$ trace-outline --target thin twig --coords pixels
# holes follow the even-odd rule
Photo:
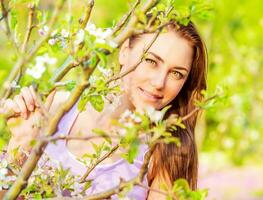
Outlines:
[[[110,198],[111,196],[120,192],[127,186],[131,184],[136,185],[142,184],[142,182],[144,175],[147,170],[150,159],[151,156],[153,151],[153,146],[147,153],[147,155],[146,155],[141,168],[138,175],[134,178],[128,181],[120,181],[119,185],[113,188],[100,193],[95,194],[87,197],[86,200],[93,200]]]
[[[67,141],[72,140],[79,140],[83,141],[84,139],[84,141],[100,138],[104,138],[108,137],[111,138],[119,138],[116,136],[101,135],[85,136],[73,136],[65,135],[62,135],[58,136],[52,136],[48,137],[40,138],[40,140],[44,140],[46,142],[54,142],[59,140],[63,140]]]
[[[32,150],[30,155],[27,160],[23,166],[19,175],[17,179],[8,192],[5,197],[5,199],[15,199],[20,193],[23,188],[27,185],[27,181],[35,167],[38,161],[41,157],[45,148],[48,143],[45,141],[39,141]],[[53,135],[56,131],[58,123],[62,117],[75,103],[79,98],[83,91],[87,88],[89,84],[85,83],[86,84],[81,84],[76,87],[69,100],[64,104],[62,106],[48,124],[47,129],[42,131],[48,136]],[[36,52],[37,45],[35,49],[31,51],[27,59],[23,59],[19,60],[17,65],[19,70],[28,60],[28,58],[32,58],[32,57]],[[84,81],[88,80],[88,79],[96,67],[92,68],[83,68],[84,73]],[[150,0],[145,4],[148,5],[143,8],[145,12],[152,6],[156,4],[152,3],[158,1],[154,0]],[[121,37],[124,39],[130,36],[130,34],[126,34]],[[111,191],[107,194],[110,195]],[[126,186],[121,183],[121,185]],[[131,25],[129,28],[131,29]],[[116,191],[112,192],[115,193]],[[50,30],[49,33],[50,35]]]
[[[20,193],[23,188],[26,187],[28,178],[29,178],[32,172],[35,168],[37,164],[38,161],[42,155],[45,148],[48,143],[47,142],[42,140],[43,141],[38,141],[34,147],[33,148],[30,155],[25,163],[22,168],[20,173],[15,182],[6,194],[4,199],[9,200],[16,199],[17,197]],[[88,84],[81,84],[76,87],[76,88],[67,102],[64,104],[62,106],[55,115],[49,122],[47,126],[47,130],[42,131],[45,132],[47,136],[54,134],[57,128],[57,125],[60,120],[65,113],[72,107],[79,98],[82,93],[85,89],[87,85]]]
[[[117,36],[113,39],[118,45],[119,47],[122,41],[123,43],[123,41],[131,36],[134,30],[137,20],[136,21],[137,17],[135,20],[134,18],[132,23],[130,22],[127,26],[129,27],[124,29],[126,30],[122,32]],[[61,72],[54,74],[56,75],[52,78],[52,82],[56,82],[61,80],[70,70],[82,63],[81,60],[76,62],[73,61],[68,64],[66,65],[68,66],[63,66],[62,64],[63,68],[64,69],[59,71]],[[142,11],[145,12],[146,12],[159,1],[157,0],[148,0],[144,6]],[[131,72],[129,71],[130,72],[126,72],[115,77],[112,77],[112,80],[108,80],[108,83],[118,79],[121,78]],[[135,66],[134,65],[134,69],[131,69],[131,71],[133,70],[137,67]],[[85,59],[82,60],[88,60],[86,59],[85,58],[86,56],[82,57]],[[64,62],[66,63],[69,58],[66,58],[68,59]],[[79,49],[82,48],[80,44]],[[119,36],[120,34],[121,36],[121,37]],[[161,26],[160,29],[162,28]]]
[[[83,64],[84,62],[88,60],[90,56],[88,55],[90,54],[83,56],[79,61],[75,61],[72,57],[68,57],[62,65],[62,66],[58,68],[56,72],[55,72],[53,77],[51,78],[51,82],[54,83],[61,80],[68,72],[74,68],[79,66]],[[66,63],[66,67],[65,65]]]
[[[0,22],[7,16],[11,9],[10,8],[6,10],[6,13],[2,13],[2,16],[0,18]]]
[[[27,49],[28,42],[31,35],[32,31],[34,27],[32,24],[33,24],[33,18],[35,9],[35,5],[33,4],[29,5],[29,7],[30,11],[29,9],[28,20],[27,29],[26,31],[24,40],[21,50],[22,54],[23,52],[25,53]]]
[[[125,76],[129,73],[135,70],[139,64],[143,61],[145,55],[153,44],[159,35],[161,31],[161,29],[158,29],[153,38],[149,44],[144,50],[144,51],[140,57],[138,62],[136,63],[127,70],[108,79],[106,82],[108,85],[111,82],[121,78]]]
[[[135,10],[138,5],[140,4],[141,0],[137,0],[131,9],[127,14],[122,17],[122,18],[115,27],[114,27],[111,35],[113,35],[117,33],[125,24],[128,20],[129,18]]]
[[[7,98],[10,96],[11,92],[11,85],[12,81],[16,78],[20,71],[22,71],[21,75],[23,74],[24,68],[23,70],[24,65],[30,61],[34,56],[42,45],[47,41],[50,36],[52,29],[56,21],[57,21],[58,15],[62,8],[65,1],[66,0],[60,0],[60,2],[58,3],[53,16],[52,17],[49,23],[49,26],[50,28],[48,32],[36,45],[29,53],[28,55],[22,55],[13,68],[8,77],[6,81],[4,82],[3,87],[0,94],[0,98]]]
[[[85,14],[84,18],[80,20],[81,25],[80,26],[81,29],[84,29],[86,26],[89,20],[92,9],[94,5],[94,0],[90,0],[87,5],[86,9],[85,10]]]
[[[57,69],[58,73],[54,73],[56,74],[51,78],[51,82],[55,83],[56,82],[61,80],[69,71],[78,66],[89,59],[89,53],[77,61],[74,61],[73,57],[74,51],[73,49],[70,54],[72,55],[68,57],[62,65],[62,66]],[[90,0],[87,5],[83,19],[84,20],[80,19],[81,25],[80,24],[80,29],[84,29],[86,26],[90,18],[91,12],[94,5],[94,0]],[[77,48],[76,50],[78,51],[82,49],[83,47],[83,43],[80,43]],[[72,40],[70,40],[70,44],[72,50],[73,48],[74,50]],[[76,35],[76,33],[75,33],[72,35]]]
[[[134,28],[136,25],[138,21],[138,17],[135,15],[134,15],[130,18],[129,22],[125,28],[119,33],[117,37],[112,40],[117,44],[120,45],[129,37],[133,34]],[[141,9],[142,13],[145,13],[159,2],[159,0],[148,0]]]
[[[182,121],[184,121],[191,117],[193,115],[197,112],[203,108],[201,107],[197,107],[194,109],[189,113],[183,117],[182,116]],[[214,98],[218,97],[218,95],[214,95],[204,100],[204,104],[205,103],[212,100],[212,99],[216,99]]]
[[[92,195],[89,196],[84,198],[86,200],[98,200],[110,198],[111,196],[120,192],[128,185],[131,184],[135,184],[137,182],[138,178],[136,176],[135,178],[129,181],[120,181],[120,184],[117,186],[111,189]]]
[[[18,46],[15,41],[12,34],[9,24],[8,19],[8,13],[10,9],[6,9],[4,4],[4,0],[1,0],[1,3],[2,15],[5,22],[6,32],[7,37],[8,37],[12,44],[15,48],[17,54],[19,54]]]
[[[88,176],[92,171],[95,167],[107,158],[111,156],[119,147],[119,145],[114,146],[113,148],[100,158],[89,168],[88,169],[85,173],[81,178],[79,182],[82,183],[86,182],[86,179]]]

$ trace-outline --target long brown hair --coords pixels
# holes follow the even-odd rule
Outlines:
[[[194,132],[197,116],[197,112],[184,122],[186,129],[179,129],[173,132],[173,136],[174,136],[180,139],[180,146],[178,146],[174,143],[167,144],[163,143],[158,143],[155,148],[152,156],[149,170],[147,175],[149,186],[157,175],[167,180],[169,180],[171,184],[178,178],[183,178],[187,180],[191,189],[197,189],[197,181],[198,159]],[[166,114],[165,118],[168,118],[172,114],[176,113],[180,116],[184,116],[190,113],[195,108],[194,101],[202,99],[201,91],[206,89],[207,58],[207,51],[204,43],[192,22],[185,26],[179,25],[173,22],[166,27],[168,30],[172,29],[178,33],[179,35],[187,40],[193,48],[194,51],[192,64],[190,73],[183,87],[175,99],[171,103],[172,106]],[[138,36],[134,35],[130,40],[131,45]]]

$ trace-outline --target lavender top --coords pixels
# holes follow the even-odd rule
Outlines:
[[[141,145],[140,148],[139,154],[135,159],[133,164],[128,163],[126,160],[122,159],[110,164],[99,164],[89,175],[86,179],[93,179],[91,187],[87,191],[87,195],[89,195],[104,191],[111,188],[115,187],[119,184],[121,179],[130,180],[138,175],[138,174],[143,162],[144,156],[147,150],[147,145]],[[70,168],[71,172],[76,175],[83,175],[87,170],[83,163],[77,160],[74,155],[70,153],[66,146],[66,140],[57,140],[56,144],[50,143],[44,151],[52,158],[60,162],[64,168]],[[70,111],[65,114],[59,122],[57,131],[54,135],[68,135],[72,126],[74,123],[79,113],[77,108],[77,104],[75,104]],[[138,186],[134,186],[132,190],[127,194],[127,197],[137,200],[143,200],[147,198],[148,191],[143,188]],[[146,176],[143,183],[148,186]],[[116,194],[111,199],[118,199]]]

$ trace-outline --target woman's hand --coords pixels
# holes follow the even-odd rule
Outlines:
[[[30,113],[34,112],[35,108],[38,108],[39,106],[37,102],[36,95],[36,94],[32,86],[28,87],[26,87],[22,88],[20,94],[17,95],[12,99],[1,100],[0,103],[0,114],[4,115],[6,118],[15,117],[20,117],[20,116],[25,119],[27,119],[30,115]]]
[[[54,96],[56,92],[54,91],[49,95],[44,105],[40,107],[37,101],[36,94],[32,86],[22,88],[20,94],[16,95],[13,99],[2,100],[0,108],[0,114],[2,114],[8,119],[7,124],[11,132],[11,137],[7,148],[8,158],[10,162],[15,162],[22,165],[26,158],[24,152],[29,152],[32,148],[31,142],[37,138],[40,132],[41,125],[43,125],[44,119],[42,108],[47,109],[44,112],[48,111],[50,106],[53,101]],[[17,152],[16,149],[18,149],[18,153],[14,154],[13,152]]]

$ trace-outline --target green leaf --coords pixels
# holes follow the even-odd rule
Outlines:
[[[10,17],[11,16],[10,20],[11,26],[10,26],[12,30],[14,30],[17,24],[17,11],[13,9],[11,9],[10,15],[11,13]]]
[[[98,52],[96,52],[98,56],[100,61],[100,65],[103,67],[106,67],[107,63],[107,57],[104,53],[100,52],[96,51]]]
[[[35,145],[37,141],[34,139],[30,141],[30,147],[36,146]]]
[[[138,139],[136,139],[133,141],[132,142],[129,147],[129,149],[127,153],[127,154],[124,155],[124,157],[129,163],[133,163],[134,160],[138,154],[139,150],[139,147],[140,143]]]
[[[72,91],[76,85],[76,81],[71,80],[67,82],[65,87],[66,87],[67,92],[68,91]]]
[[[88,103],[89,99],[88,90],[85,90],[82,94],[79,102],[78,103],[78,110],[81,112],[85,110],[86,110],[86,104]]]
[[[135,13],[138,18],[138,20],[144,24],[148,23],[147,22],[147,19],[145,13],[144,14],[141,10],[137,10],[136,13]]]
[[[93,56],[86,62],[84,62],[84,68],[90,67],[88,68],[94,68],[97,64],[98,60],[97,56]]]
[[[83,189],[81,193],[85,194],[85,191],[90,188],[92,184],[92,180],[87,180],[84,185]]]
[[[180,139],[179,139],[176,137],[167,137],[162,140],[167,144],[172,143],[174,143],[179,146],[180,144]]]
[[[90,102],[94,109],[98,111],[99,112],[101,112],[103,110],[104,106],[104,101],[102,96],[100,95],[91,95],[89,99]]]

